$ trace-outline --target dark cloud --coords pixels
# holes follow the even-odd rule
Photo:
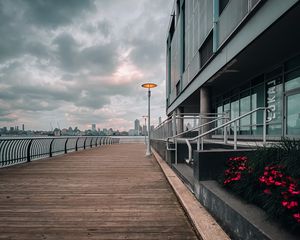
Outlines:
[[[97,25],[97,30],[98,30],[106,37],[108,37],[111,33],[112,25],[106,20],[102,20],[104,21],[100,21]]]
[[[130,59],[138,66],[144,69],[149,69],[150,66],[154,69],[159,65],[163,63],[165,52],[165,47],[166,25],[169,16],[164,13],[166,12],[161,13],[161,9],[165,9],[169,4],[170,6],[170,1],[160,0],[156,0],[158,1],[146,2],[143,6],[143,11],[136,18],[129,22],[125,30],[125,31],[129,33],[127,37],[123,40],[126,44],[132,47],[132,50],[130,54]],[[147,29],[147,34],[141,34],[139,33],[144,32],[143,29]],[[138,26],[136,26],[136,21],[140,21]],[[135,29],[135,31],[130,31],[131,29]]]
[[[0,115],[0,122],[14,122],[18,119],[17,118],[5,117],[1,117]]]
[[[154,1],[142,0],[36,0],[0,0],[0,122],[20,121],[31,122],[34,129],[44,125],[49,128],[49,119],[58,119],[62,122],[67,121],[73,124],[86,124],[96,122],[107,121],[110,125],[114,122],[125,123],[145,113],[146,92],[139,86],[146,80],[155,82],[164,78],[165,33],[168,22],[171,0],[158,0]],[[163,96],[164,90],[155,89],[158,93],[153,92],[154,99],[152,103],[159,105],[164,101]],[[159,108],[153,105],[153,109]]]
[[[89,69],[93,72],[100,73],[105,73],[103,74],[111,73],[116,69],[117,65],[117,48],[115,44],[113,43],[110,43],[106,44],[101,44],[90,47],[84,49],[79,53],[79,57],[81,65],[82,66],[87,69]]]
[[[27,7],[25,12],[25,16],[29,22],[42,27],[46,27],[55,28],[69,24],[76,18],[80,17],[84,13],[87,11],[93,11],[95,8],[93,1],[89,0],[23,0],[27,3]]]
[[[99,33],[100,33],[106,38],[107,38],[112,34],[113,26],[108,20],[104,19],[94,24],[90,23],[87,24],[82,27],[82,30],[85,31],[90,34]]]
[[[24,47],[23,40],[24,42],[23,30],[22,26],[18,22],[18,15],[13,8],[10,7],[10,1],[0,1],[0,37],[1,35],[0,44],[0,63],[5,60],[11,58],[19,56],[24,51]]]
[[[117,46],[113,43],[108,43],[100,44],[80,49],[80,46],[73,37],[71,34],[63,33],[53,40],[53,44],[57,46],[57,55],[60,62],[61,66],[64,71],[73,73],[79,71],[83,69],[87,70],[92,73],[96,73],[109,74],[116,68],[117,64]]]

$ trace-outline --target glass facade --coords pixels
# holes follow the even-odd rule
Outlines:
[[[271,121],[267,125],[267,135],[276,137],[287,136],[300,136],[300,108],[298,104],[300,103],[300,57],[297,56],[271,72],[267,72],[259,77],[260,78],[249,80],[249,88],[237,88],[216,97],[214,109],[218,114],[228,111],[231,119],[233,119],[259,107],[269,107],[273,112],[266,117]],[[263,128],[263,111],[257,111],[253,115],[241,119],[238,125],[238,135],[247,135],[262,136]],[[230,128],[230,134],[233,134],[233,125]],[[221,130],[216,134],[222,134]],[[218,124],[219,126],[222,122],[220,120]]]
[[[287,124],[287,132],[286,130],[287,135],[296,135],[300,136],[300,109],[298,103],[299,105],[300,99],[300,93],[298,93],[291,95],[287,96],[287,116],[286,120]]]
[[[265,106],[269,107],[272,111],[272,113],[267,116],[270,121],[267,128],[267,134],[272,135],[282,135],[282,128],[283,116],[282,112],[283,112],[282,108],[283,92],[282,83],[282,79],[281,77],[277,77],[275,78],[267,81],[266,84],[266,104]]]

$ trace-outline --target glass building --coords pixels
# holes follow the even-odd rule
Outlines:
[[[167,115],[174,113],[228,113],[231,119],[235,118],[259,107],[268,107],[273,111],[268,117],[270,121],[267,126],[267,138],[272,139],[277,139],[283,136],[294,137],[300,137],[300,11],[300,5],[299,0],[175,0],[169,26],[166,47],[167,63],[167,74],[166,95]],[[247,139],[254,139],[262,137],[263,112],[257,112],[246,118],[241,119],[238,125],[238,134]],[[221,130],[215,135],[222,134]]]

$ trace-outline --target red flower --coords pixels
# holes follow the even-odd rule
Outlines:
[[[263,192],[268,195],[271,195],[272,193],[270,189],[265,189]]]
[[[275,185],[278,186],[282,186],[284,184],[281,182],[275,181]]]
[[[242,172],[248,169],[246,165],[247,157],[243,156],[239,156],[235,157],[230,157],[227,161],[228,169],[225,170],[225,174],[226,178],[224,181],[224,185],[234,181],[238,181],[241,180],[242,176]]]
[[[288,209],[290,209],[298,206],[298,202],[296,201],[289,201],[291,202],[287,201],[285,201],[285,200],[281,202],[282,206]]]
[[[300,213],[297,213],[293,214],[294,219],[299,223],[300,223]]]

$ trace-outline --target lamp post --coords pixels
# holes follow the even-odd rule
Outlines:
[[[148,141],[146,153],[146,156],[150,156],[151,155],[150,142],[150,101],[151,93],[150,89],[153,88],[157,87],[157,84],[151,83],[144,83],[146,84],[142,84],[143,89],[144,88],[147,88],[148,90]]]
[[[147,144],[146,139],[147,128],[146,119],[149,117],[145,115],[141,117],[143,117],[144,118],[145,122],[145,128],[146,128],[144,132],[145,140],[145,144]]]

